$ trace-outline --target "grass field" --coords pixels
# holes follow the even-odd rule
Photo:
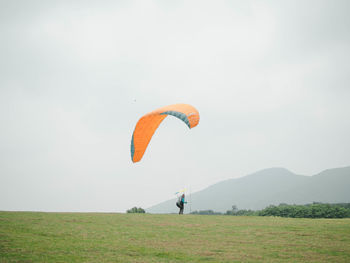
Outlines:
[[[0,262],[255,262],[259,261],[276,262],[286,261],[295,262],[350,262],[350,219],[295,219],[268,217],[203,216],[197,215],[167,215],[131,214],[73,213],[1,212],[0,213]]]

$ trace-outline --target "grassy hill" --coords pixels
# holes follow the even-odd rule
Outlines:
[[[217,183],[201,191],[192,194],[191,199],[192,203],[191,205],[192,211],[197,210],[207,210],[209,209],[220,212],[225,212],[235,205],[240,209],[250,209],[255,210],[262,209],[271,204],[277,205],[281,203],[296,204],[305,204],[314,202],[335,203],[350,202],[350,192],[348,188],[350,184],[350,167],[330,169],[319,174],[312,176],[297,175],[283,168],[272,168],[260,171],[250,175],[235,179],[231,179]],[[174,213],[178,211],[175,205],[175,198],[146,209],[150,213]],[[188,205],[184,212],[189,212]]]
[[[350,219],[299,219],[263,217],[205,216],[188,215],[118,214],[86,213],[45,213],[23,212],[0,212],[0,262],[243,262],[254,262],[258,261],[275,262],[350,262]]]

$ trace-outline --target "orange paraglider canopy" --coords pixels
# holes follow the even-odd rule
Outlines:
[[[199,121],[199,113],[193,106],[186,104],[175,104],[160,108],[148,113],[139,119],[137,123],[132,136],[131,145],[131,157],[133,162],[137,162],[141,160],[150,141],[154,133],[162,121],[169,115],[175,116],[185,122],[190,129],[198,125]]]

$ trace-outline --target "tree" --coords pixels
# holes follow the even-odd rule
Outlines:
[[[127,213],[145,213],[145,210],[140,207],[139,208],[135,207],[132,208],[128,210],[127,209]]]

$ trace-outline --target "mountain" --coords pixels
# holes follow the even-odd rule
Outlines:
[[[277,205],[281,203],[294,204],[305,204],[314,202],[335,203],[350,202],[350,166],[341,168],[329,169],[312,176],[297,175],[284,168],[269,168],[240,178],[225,180],[210,186],[204,190],[191,194],[191,205],[185,206],[185,212],[189,212],[190,206],[192,211],[199,210],[212,210],[220,212],[225,212],[231,209],[232,205],[236,205],[240,209],[245,209],[260,210],[271,204]],[[178,209],[175,204],[176,198],[160,203],[145,210],[149,213],[177,213]]]

